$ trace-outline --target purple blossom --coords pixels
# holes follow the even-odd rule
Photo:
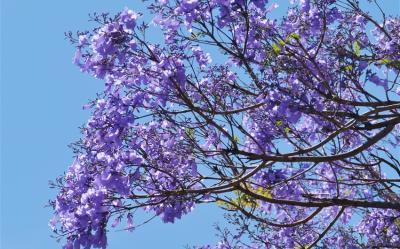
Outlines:
[[[51,203],[55,216],[48,222],[52,230],[66,239],[64,248],[106,248],[108,231],[124,222],[126,230],[131,231],[143,221],[137,210],[142,209],[166,223],[173,223],[187,215],[198,205],[214,204],[229,211],[225,217],[235,227],[231,231],[219,229],[221,239],[215,246],[208,245],[200,248],[301,248],[311,246],[326,248],[362,248],[370,246],[396,245],[400,244],[397,179],[385,175],[387,167],[398,173],[399,166],[394,152],[400,144],[398,68],[400,41],[400,19],[387,16],[385,26],[377,26],[366,13],[345,8],[334,0],[312,1],[290,1],[294,4],[283,18],[272,20],[269,15],[278,5],[257,0],[186,0],[182,1],[155,1],[149,8],[155,16],[152,21],[162,33],[164,40],[156,44],[147,40],[153,25],[137,25],[140,14],[126,8],[116,17],[100,15],[93,18],[101,24],[91,32],[78,33],[77,37],[70,37],[77,49],[73,61],[84,72],[104,81],[104,88],[86,107],[92,111],[90,117],[82,129],[82,139],[71,145],[76,159],[63,176],[59,177],[53,185],[60,191]],[[372,37],[368,34],[372,25]]]

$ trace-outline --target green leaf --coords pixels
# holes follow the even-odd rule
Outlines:
[[[220,200],[216,201],[216,203],[217,205],[226,209],[232,210],[236,210],[235,207],[227,202]]]
[[[303,245],[305,246],[296,246],[295,249],[307,249],[310,247],[307,245]]]
[[[235,135],[234,134],[233,139],[236,143],[239,143],[240,139],[237,135]]]
[[[396,218],[394,222],[395,224],[399,230],[400,232],[400,218]]]
[[[229,206],[227,207],[234,210],[238,208],[236,206],[243,208],[251,208],[257,206],[257,204],[254,199],[254,198],[239,191],[234,191],[235,198],[231,199],[230,201],[231,201],[233,205],[230,205],[227,203]]]
[[[203,34],[200,32],[192,32],[191,35],[191,39],[193,39],[193,40],[198,38],[202,36]]]
[[[185,132],[187,136],[191,139],[194,139],[195,131],[193,128],[185,128]]]
[[[359,44],[356,40],[353,44],[353,48],[354,52],[358,58],[361,54],[361,49]]]
[[[346,71],[348,72],[353,70],[353,66],[352,65],[348,65],[344,68],[345,70]]]
[[[268,189],[266,189],[262,187],[257,187],[259,188],[255,191],[257,194],[267,198],[272,198],[272,195],[270,190]]]
[[[281,51],[281,49],[278,45],[274,43],[273,45],[272,43],[272,48],[274,52],[274,53],[278,55]]]
[[[383,60],[379,60],[378,63],[381,64],[385,65],[386,64],[392,63],[394,61],[387,59],[381,59]]]
[[[300,35],[296,33],[292,33],[288,36],[291,38],[295,39],[296,40],[300,40]]]
[[[218,200],[216,203],[217,205],[230,210],[235,210],[239,209],[236,207],[247,208],[254,208],[259,206],[260,205],[260,201],[256,199],[251,196],[244,193],[240,191],[233,191],[234,197],[235,198],[230,199],[229,202],[222,200]],[[272,198],[272,195],[270,190],[262,187],[254,188],[247,184],[246,183],[246,188],[252,192],[266,198]]]
[[[379,60],[378,63],[382,65],[387,65],[385,66],[391,67],[396,69],[400,69],[400,61],[395,61],[388,59],[381,59],[383,60]]]

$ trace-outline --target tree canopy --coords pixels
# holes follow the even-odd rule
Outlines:
[[[66,238],[64,249],[107,248],[106,234],[124,220],[128,230],[135,228],[136,210],[143,209],[167,223],[183,217],[199,205],[216,205],[225,210],[231,226],[226,230],[220,228],[220,242],[216,245],[205,245],[198,248],[354,248],[395,247],[400,245],[400,82],[400,18],[386,15],[382,10],[380,16],[373,16],[363,9],[356,0],[291,0],[291,6],[282,18],[274,19],[269,17],[279,5],[265,0],[160,0],[146,3],[153,16],[152,22],[143,22],[143,15],[127,8],[117,15],[99,14],[92,16],[99,25],[94,30],[67,34],[77,49],[74,62],[83,71],[105,81],[105,88],[86,107],[92,110],[90,119],[82,129],[82,139],[71,145],[76,159],[64,174],[51,184],[60,192],[50,203],[54,210],[54,218],[49,222],[57,236]],[[150,29],[159,29],[165,39],[156,43],[149,39]],[[367,1],[375,8],[381,9],[378,1]]]

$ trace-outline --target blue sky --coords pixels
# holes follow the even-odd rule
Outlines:
[[[102,83],[80,72],[78,68],[72,64],[74,49],[64,37],[64,31],[83,30],[92,26],[88,21],[88,13],[99,12],[107,12],[115,13],[122,10],[126,6],[135,9],[143,8],[139,1],[98,0],[86,1],[71,0],[67,1],[33,1],[11,0],[2,2],[1,15],[1,48],[1,108],[1,244],[0,249],[53,249],[62,247],[54,239],[50,238],[51,232],[47,224],[51,216],[51,210],[44,207],[49,199],[55,196],[55,191],[48,188],[48,181],[63,173],[72,161],[72,151],[66,146],[80,137],[78,127],[86,122],[89,112],[82,110],[82,106],[98,92],[102,89]],[[200,244],[214,241],[213,223],[221,216],[222,212],[215,208],[198,207],[191,215],[173,225],[163,225],[158,220],[131,232],[112,232],[109,237],[110,249],[133,248],[180,248],[187,243]]]
[[[82,106],[102,88],[102,83],[80,72],[72,63],[74,48],[64,38],[63,31],[85,30],[93,25],[87,22],[89,13],[98,12],[108,12],[115,13],[127,6],[133,9],[143,9],[142,2],[135,0],[92,0],[80,1],[76,0],[62,1],[38,0],[34,1],[12,0],[2,0],[1,5],[1,188],[1,249],[52,249],[61,247],[54,239],[50,238],[51,232],[47,225],[52,210],[44,207],[49,199],[54,197],[56,192],[48,188],[48,181],[63,173],[72,161],[72,152],[66,146],[80,137],[78,127],[86,122],[89,112],[82,110]],[[222,212],[214,207],[198,207],[187,217],[173,225],[163,225],[158,220],[138,229],[132,233],[124,232],[111,232],[109,239],[109,249],[136,248],[181,248],[186,244],[201,244],[215,242],[215,231],[212,227],[215,221],[222,220]],[[384,7],[391,13],[398,13],[400,1],[392,0]]]

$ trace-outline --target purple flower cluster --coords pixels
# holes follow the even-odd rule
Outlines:
[[[72,145],[76,159],[65,174],[52,183],[60,192],[51,203],[55,213],[50,225],[57,235],[66,237],[65,249],[94,248],[107,248],[107,231],[125,220],[130,232],[140,220],[135,211],[141,208],[165,222],[172,223],[192,211],[198,204],[215,203],[229,211],[231,223],[237,226],[237,234],[226,232],[219,244],[201,248],[305,248],[316,246],[323,248],[363,248],[367,245],[386,246],[400,244],[400,230],[398,182],[400,164],[392,150],[400,146],[399,90],[400,50],[400,18],[387,17],[382,25],[366,13],[352,0],[344,8],[340,1],[329,0],[313,1],[293,1],[286,15],[278,20],[269,17],[279,4],[260,0],[188,0],[176,1],[161,0],[148,6],[155,16],[152,22],[162,30],[165,39],[156,45],[146,40],[146,32],[152,25],[138,22],[141,15],[127,8],[114,17],[101,15],[94,18],[102,25],[90,32],[78,33],[77,37],[70,37],[78,48],[73,61],[83,71],[105,82],[104,90],[86,106],[92,110],[90,119],[82,129],[82,139]],[[387,171],[396,176],[386,177]],[[367,28],[372,25],[371,36]]]
[[[357,230],[367,238],[371,246],[395,247],[400,245],[400,212],[396,211],[388,210],[379,210],[373,209],[364,216],[363,219],[357,227]]]

